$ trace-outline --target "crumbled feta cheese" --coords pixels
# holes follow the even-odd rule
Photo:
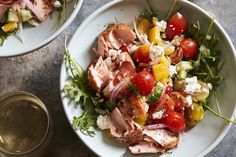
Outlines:
[[[130,45],[132,46],[128,46],[128,50],[130,54],[134,53],[139,47],[135,45]]]
[[[161,32],[165,32],[167,26],[167,22],[163,20],[159,22],[158,21],[156,25],[160,30]]]
[[[171,44],[175,46],[179,46],[181,41],[182,41],[182,38],[184,37],[180,36],[175,36],[171,42]]]
[[[187,103],[187,107],[190,107],[191,106],[193,102],[192,97],[191,95],[187,95],[186,99]]]
[[[167,27],[167,22],[163,20],[162,21],[158,21],[158,19],[157,18],[153,18],[153,24],[158,27],[161,32],[165,32],[165,31]]]
[[[150,53],[150,57],[153,62],[157,57],[159,57],[163,56],[164,52],[164,48],[160,46],[158,46],[152,45],[151,48]]]
[[[152,116],[153,119],[161,119],[162,118],[164,113],[165,113],[165,110],[160,110],[160,111],[153,113]]]
[[[62,3],[61,5],[60,0],[59,2],[58,0],[53,3],[53,4],[55,8],[59,8],[62,7]]]
[[[98,127],[102,130],[109,129],[109,118],[106,114],[104,117],[103,115],[99,115],[97,118],[97,123]]]
[[[144,43],[142,44],[150,44],[149,39],[148,41],[148,36],[145,34],[141,34],[143,35],[139,35],[139,36]]]
[[[211,83],[207,83],[207,85],[210,91],[211,89],[212,91],[213,87]]]
[[[189,78],[187,78],[185,79],[186,87],[185,88],[185,92],[188,94],[193,94],[200,91],[201,89],[201,85],[199,84],[196,76],[193,77]]]
[[[110,56],[112,60],[114,60],[120,55],[121,51],[122,50],[118,50],[110,49],[108,53],[109,53],[109,58]]]
[[[177,74],[176,67],[177,66],[170,65],[169,68],[169,72],[171,77]]]
[[[166,49],[170,50],[174,52],[175,50],[175,46],[171,45],[173,44],[168,43],[164,45],[164,49],[166,50]]]

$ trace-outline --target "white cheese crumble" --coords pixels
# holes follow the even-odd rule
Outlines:
[[[211,89],[212,91],[213,87],[211,83],[207,83],[207,85],[210,91]]]
[[[152,116],[153,119],[161,119],[162,118],[164,113],[165,113],[165,110],[160,110],[160,111],[153,113]]]
[[[130,54],[134,53],[139,47],[135,45],[130,45],[132,46],[128,46],[128,50]]]
[[[167,22],[163,20],[161,21],[156,23],[156,25],[160,30],[161,32],[165,32],[165,31],[167,27]]]
[[[158,20],[155,16],[153,19],[153,24],[158,27],[161,32],[165,32],[165,31],[167,27],[167,22],[163,20],[162,21],[158,21]]]
[[[120,55],[121,51],[122,50],[118,50],[110,49],[108,53],[109,53],[109,58],[110,56],[112,60],[114,60]]]
[[[142,34],[139,35],[140,39],[145,43],[142,44],[150,44],[149,39],[148,41],[148,36],[145,34],[140,35]]]
[[[189,78],[187,78],[185,79],[186,87],[185,88],[185,92],[188,94],[193,94],[200,91],[201,89],[201,85],[199,84],[196,76],[193,77]]]
[[[97,118],[97,123],[98,127],[102,130],[109,129],[110,128],[109,125],[109,117],[107,115],[103,116],[104,115],[99,115]]]
[[[187,95],[186,98],[187,103],[187,107],[190,107],[191,106],[193,102],[192,97],[191,95]]]
[[[169,68],[169,73],[171,77],[172,77],[177,74],[176,66],[170,65]]]
[[[153,62],[157,57],[159,57],[163,56],[164,52],[164,48],[160,46],[152,45],[151,48],[150,53],[150,57]]]
[[[182,41],[183,37],[184,36],[175,36],[171,42],[171,44],[175,46],[179,46],[181,41]]]
[[[167,49],[172,50],[174,53],[175,47],[176,46],[174,46],[170,43],[168,43],[164,45],[164,49],[166,50]]]

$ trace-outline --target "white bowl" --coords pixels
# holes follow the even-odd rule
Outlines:
[[[87,67],[91,60],[92,54],[92,49],[96,44],[97,37],[101,31],[105,29],[108,24],[117,22],[115,21],[131,24],[134,16],[139,15],[141,11],[147,7],[145,0],[115,0],[102,7],[88,17],[78,29],[69,43],[68,48],[74,58],[85,68]],[[161,156],[171,156],[180,157],[189,156],[194,157],[199,156],[203,156],[215,147],[222,139],[227,132],[231,125],[228,123],[211,114],[210,112],[206,111],[204,119],[195,127],[183,134],[181,142],[176,149],[174,149],[172,154],[164,154]],[[218,88],[218,100],[224,115],[228,117],[233,117],[235,110],[236,99],[235,95],[236,91],[236,65],[235,50],[231,41],[227,34],[216,20],[213,30],[220,39],[220,43],[218,45],[218,49],[222,51],[222,59],[226,61],[226,62],[222,70],[222,74],[225,79]],[[125,147],[111,142],[104,139],[102,134],[100,131],[96,131],[96,136],[92,137],[84,135],[80,131],[76,131],[77,134],[86,145],[99,156],[108,157],[133,156]],[[211,22],[211,18],[207,12],[190,2],[183,0],[179,0],[177,3],[176,8],[182,7],[181,13],[186,17],[189,23],[194,23],[199,20],[203,29],[205,32]],[[167,14],[173,2],[169,0],[149,0],[153,10],[158,10],[158,15],[162,16]],[[64,98],[62,93],[62,100],[65,111],[69,121],[71,123],[73,116],[78,116],[81,114],[81,110],[73,105],[69,105],[68,100]],[[60,84],[61,90],[66,83],[67,74],[63,63],[61,70],[61,77]],[[215,101],[211,101],[211,105],[215,106]],[[156,156],[156,154],[152,155],[140,155],[143,156]]]
[[[13,35],[9,37],[8,38],[4,43],[2,47],[0,47],[0,58],[3,57],[12,57],[22,55],[33,51],[38,49],[42,47],[51,41],[55,38],[68,26],[69,26],[76,16],[80,9],[83,2],[83,0],[79,0],[75,8],[73,3],[68,3],[66,10],[66,16],[65,21],[63,17],[62,18],[59,25],[55,27],[55,25],[57,21],[57,13],[54,11],[46,20],[37,27],[24,27],[23,31],[24,39],[24,43],[22,43],[16,35]]]

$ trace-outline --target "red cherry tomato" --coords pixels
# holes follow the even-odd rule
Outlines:
[[[185,120],[183,116],[181,114],[174,111],[170,112],[172,111],[168,112],[165,118],[165,123],[168,127],[171,130],[176,133],[179,133],[184,132],[186,126],[185,124]]]
[[[154,78],[151,73],[150,73],[146,71],[142,71],[138,73],[137,73],[132,80],[132,82],[138,89],[142,95],[145,95],[150,93],[154,87],[155,82]]]
[[[149,106],[148,115],[150,116],[148,117],[152,122],[157,123],[164,123],[164,119],[166,115],[166,113],[171,112],[169,111],[173,112],[175,107],[175,102],[166,94],[164,94],[157,103]],[[162,111],[160,110],[164,110],[163,116],[158,119],[153,118],[153,114],[159,111]]]
[[[177,112],[181,112],[184,111],[186,104],[186,99],[185,98],[181,93],[177,92],[171,92],[169,95],[171,99],[175,102],[175,109],[173,109]]]
[[[143,45],[138,48],[134,54],[134,58],[137,62],[142,63],[147,63],[150,59],[149,52],[150,54],[150,45],[148,44],[144,45]]]
[[[187,24],[186,20],[183,15],[178,12],[170,19],[170,20],[167,26],[167,36],[169,39],[173,39],[175,36],[183,34],[186,30],[187,28]]]
[[[170,95],[165,94],[162,98],[161,102],[160,102],[159,106],[165,108],[167,112],[168,111],[173,111],[175,107],[175,102],[168,96]]]
[[[195,57],[197,53],[198,47],[198,46],[197,42],[190,38],[186,38],[188,39],[183,39],[180,44],[180,46],[183,50],[184,55],[187,59],[191,59]]]
[[[184,55],[183,50],[181,47],[178,47],[176,48],[174,53],[170,55],[171,64],[175,65],[179,63],[181,60],[182,62],[183,57],[183,53]]]

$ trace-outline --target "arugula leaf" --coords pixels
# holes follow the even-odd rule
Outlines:
[[[94,136],[95,134],[95,132],[89,129],[92,127],[95,125],[96,125],[96,120],[97,116],[90,114],[89,113],[85,111],[80,117],[73,117],[72,127],[76,130],[78,129],[84,134],[89,134],[87,135]],[[78,127],[79,125],[79,128]]]
[[[149,104],[153,104],[157,102],[161,96],[162,95],[162,91],[163,91],[162,87],[158,86],[157,85],[154,89],[153,94],[152,92],[151,96],[148,101]]]
[[[201,27],[199,21],[197,21],[195,25],[194,23],[188,33],[188,35],[196,41],[198,42],[199,46],[199,51],[196,60],[193,60],[194,69],[190,74],[192,75],[199,76],[200,79],[205,82],[212,83],[213,87],[219,85],[223,78],[219,73],[220,73],[220,69],[221,69],[219,56],[220,52],[215,50],[215,48],[218,44],[219,40],[214,33],[210,34],[212,28],[214,23],[214,19],[213,19],[210,24],[206,33],[205,34],[201,32]]]
[[[234,120],[232,120],[223,116],[222,114],[218,113],[210,107],[209,107],[208,103],[203,101],[204,102],[200,102],[203,107],[207,110],[211,112],[211,113],[224,120],[231,123],[236,124],[236,121]]]
[[[65,49],[66,53],[65,54],[65,58],[66,70],[69,77],[68,78],[68,83],[64,86],[63,91],[65,93],[65,97],[70,101],[69,103],[73,102],[77,105],[81,105],[80,106],[83,111],[82,115],[79,117],[74,117],[72,124],[73,128],[77,128],[78,126],[81,131],[82,132],[87,134],[91,136],[95,135],[93,134],[95,133],[89,130],[91,126],[96,127],[96,120],[97,114],[95,111],[95,107],[100,103],[97,97],[96,97],[89,84],[88,78],[86,73],[83,69],[71,56],[66,46],[66,40],[65,43]]]

